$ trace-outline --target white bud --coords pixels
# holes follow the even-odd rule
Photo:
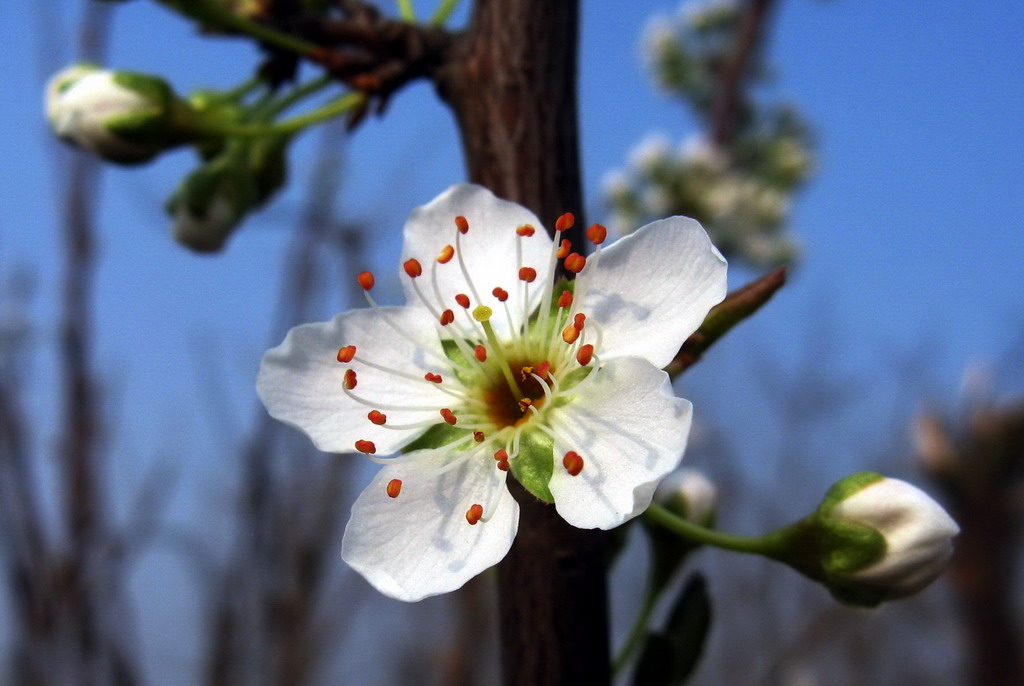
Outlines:
[[[159,78],[138,74],[95,69],[78,74],[73,67],[54,76],[47,89],[46,112],[50,126],[60,138],[110,161],[130,164],[146,161],[168,146],[162,139],[171,139],[168,131],[174,99],[169,87]]]
[[[701,471],[691,468],[680,468],[665,477],[658,486],[654,498],[657,503],[690,521],[700,524],[708,524],[714,514],[717,501],[717,487]]]
[[[841,573],[842,582],[878,592],[885,601],[908,596],[923,589],[938,577],[946,566],[953,552],[952,539],[959,531],[959,527],[940,505],[921,490],[903,480],[881,477],[836,500],[827,499],[820,514],[827,519],[844,521],[869,527],[878,532],[884,540],[884,552],[880,557],[862,568]]]
[[[44,95],[44,105],[48,122],[54,127],[55,121],[62,111],[59,105],[60,100],[68,89],[83,77],[100,69],[96,66],[86,63],[76,63],[53,75],[46,84]]]

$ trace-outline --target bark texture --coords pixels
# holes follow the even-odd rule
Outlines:
[[[454,110],[461,133],[469,179],[533,210],[550,231],[559,215],[571,210],[578,218],[570,239],[579,246],[583,231],[576,90],[579,0],[478,0],[467,32],[456,39],[447,64],[437,75],[438,89]],[[506,686],[599,686],[610,683],[607,612],[607,589],[604,532],[572,528],[549,507],[512,482],[511,488],[521,507],[519,535],[498,573],[502,662]]]

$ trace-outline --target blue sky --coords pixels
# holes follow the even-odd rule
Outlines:
[[[1024,73],[1023,4],[1014,0],[974,3],[950,0],[918,3],[791,0],[782,4],[768,52],[778,74],[774,93],[797,104],[819,131],[819,173],[797,201],[792,228],[806,249],[792,284],[757,319],[736,332],[685,383],[698,404],[707,388],[709,418],[726,426],[765,426],[767,416],[749,389],[756,364],[776,365],[783,378],[811,336],[823,328],[833,340],[839,372],[856,380],[868,398],[859,422],[880,420],[875,396],[891,400],[900,389],[894,366],[912,350],[925,356],[936,391],[952,395],[967,364],[997,358],[1024,330]],[[108,169],[102,185],[96,359],[111,398],[115,466],[125,491],[158,453],[184,455],[183,489],[201,486],[204,501],[217,498],[209,469],[230,471],[216,459],[226,444],[200,394],[208,390],[197,369],[198,349],[212,350],[234,415],[243,426],[255,401],[253,381],[267,338],[281,258],[300,200],[317,134],[306,134],[295,152],[296,187],[246,225],[222,256],[197,257],[174,245],[160,205],[193,162],[189,152],[175,153],[141,170]],[[0,110],[6,135],[0,137],[0,275],[21,264],[37,271],[40,291],[35,307],[40,348],[34,371],[43,385],[32,401],[37,417],[51,414],[58,255],[55,191],[40,103],[39,50],[67,49],[56,37],[74,23],[78,2],[49,2],[47,45],[37,42],[35,3],[0,3],[0,37],[10,58],[0,73]],[[397,273],[400,228],[408,211],[464,177],[452,119],[427,85],[419,84],[398,95],[384,118],[370,120],[351,141],[347,187],[337,206],[372,223],[379,242],[366,264],[380,275]],[[640,30],[652,12],[675,12],[678,2],[588,2],[584,6],[581,87],[583,157],[587,202],[596,209],[601,175],[622,164],[631,145],[654,129],[680,140],[695,129],[686,111],[651,90],[637,46]],[[164,74],[182,93],[196,87],[227,87],[244,79],[255,53],[244,41],[196,37],[188,24],[149,1],[118,6],[108,65]],[[734,273],[733,286],[751,276]],[[714,415],[735,407],[734,416]]]

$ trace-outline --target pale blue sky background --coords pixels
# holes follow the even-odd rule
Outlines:
[[[1024,329],[1024,51],[1024,4],[1014,0],[981,3],[788,0],[782,3],[768,53],[777,70],[777,94],[798,104],[820,135],[820,170],[795,207],[793,229],[805,245],[805,257],[792,282],[770,307],[718,348],[686,381],[686,389],[709,421],[745,432],[735,440],[747,449],[777,438],[755,366],[767,365],[782,381],[810,338],[829,339],[837,369],[860,389],[857,410],[845,419],[849,435],[879,431],[894,399],[919,400],[920,394],[902,395],[896,370],[910,354],[919,356],[938,394],[954,394],[966,365],[1003,356]],[[237,420],[244,423],[255,400],[253,382],[268,331],[281,255],[302,197],[301,184],[248,223],[221,256],[190,255],[171,240],[161,204],[194,160],[181,151],[141,170],[108,169],[102,185],[96,360],[111,394],[112,444],[119,488],[127,491],[156,455],[181,455],[184,510],[216,506],[220,480],[235,467],[217,462],[227,444],[197,394],[205,388],[196,370],[197,341],[216,341],[216,354]],[[39,50],[68,50],[64,36],[77,15],[77,2],[48,2],[51,39],[39,46],[34,2],[0,3],[0,30],[5,68],[0,71],[0,160],[0,275],[21,264],[38,272],[40,292],[35,305],[40,349],[34,372],[43,385],[32,401],[37,417],[50,415],[58,256],[56,199],[41,110]],[[381,275],[397,272],[400,229],[406,213],[464,176],[450,115],[421,83],[398,95],[383,119],[371,119],[352,140],[349,183],[338,205],[357,218],[371,220],[380,242],[368,265]],[[652,12],[674,12],[679,3],[584,0],[581,87],[583,158],[588,203],[596,210],[601,176],[623,162],[630,146],[652,129],[680,139],[694,130],[686,111],[653,92],[644,74],[637,37]],[[109,66],[162,73],[182,92],[197,87],[227,87],[243,79],[255,53],[244,41],[195,37],[189,25],[151,2],[139,0],[117,8]],[[863,461],[848,453],[813,482],[825,485]],[[300,183],[317,135],[305,135],[294,159]],[[734,287],[751,276],[737,272]]]

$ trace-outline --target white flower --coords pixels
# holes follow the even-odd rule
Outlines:
[[[256,388],[272,416],[304,431],[322,451],[350,452],[354,447],[385,466],[357,500],[343,540],[342,557],[383,593],[409,601],[452,590],[505,557],[518,528],[518,505],[505,486],[508,470],[533,494],[552,502],[565,521],[582,528],[610,529],[646,510],[659,480],[677,466],[685,447],[691,418],[691,403],[674,396],[664,367],[726,291],[726,263],[696,221],[679,217],[658,221],[604,249],[604,227],[592,226],[588,234],[598,251],[587,259],[563,246],[559,232],[553,242],[532,213],[475,185],[456,185],[412,214],[405,228],[402,281],[407,305],[377,308],[370,294],[374,278],[366,271],[358,277],[373,308],[342,313],[329,322],[299,326],[264,357]],[[574,287],[552,281],[559,258],[578,275]],[[562,216],[559,226],[571,226],[571,215]],[[375,454],[407,453],[385,460]]]
[[[170,117],[173,98],[169,88],[162,80],[146,75],[97,69],[77,72],[73,67],[57,74],[48,85],[45,105],[49,124],[60,138],[110,161],[125,163],[136,163],[148,160],[166,147],[156,140],[161,124]]]
[[[832,574],[834,581],[876,593],[886,600],[901,598],[917,593],[937,578],[945,568],[953,550],[952,539],[959,531],[959,527],[940,505],[918,488],[902,480],[874,475],[866,474],[849,477],[853,486],[852,492],[828,496],[820,514],[827,519],[853,523],[874,529],[884,542],[883,553],[869,563],[854,570]]]
[[[693,468],[679,468],[664,478],[658,486],[654,497],[655,501],[686,519],[699,524],[706,524],[714,514],[717,501],[717,489],[713,482],[701,471]]]
[[[667,136],[659,133],[651,133],[646,136],[629,151],[628,158],[630,167],[644,174],[651,174],[669,161],[672,145]]]

